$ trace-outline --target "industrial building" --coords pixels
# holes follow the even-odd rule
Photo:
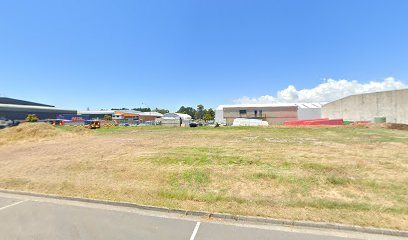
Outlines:
[[[178,127],[183,126],[188,127],[192,120],[192,118],[190,115],[181,113],[165,113],[160,119],[161,125],[164,126]]]
[[[302,120],[309,119],[315,119],[321,117],[321,109],[322,103],[274,103],[272,104],[248,104],[226,105],[221,105],[216,109],[215,122],[229,126],[233,124],[234,120],[239,118],[258,119],[266,121],[270,124],[282,124],[286,121]]]
[[[55,119],[59,115],[65,115],[63,114],[72,115],[76,115],[78,111],[74,110],[70,110],[59,108],[49,105],[38,103],[21,100],[11,98],[1,97],[0,100],[0,119],[9,120],[19,121],[23,121],[30,114],[34,114],[40,119]]]
[[[117,120],[121,122],[131,121],[135,120],[138,120],[138,115],[136,114],[140,113],[139,111],[129,110],[116,110],[118,111],[113,111],[112,118],[113,120]]]
[[[143,122],[154,121],[163,116],[163,114],[156,112],[144,112],[132,110],[118,110],[113,112],[113,120],[118,120],[123,122],[123,120],[127,120],[132,121],[134,120]]]
[[[145,122],[150,121],[154,121],[164,116],[163,115],[163,114],[156,112],[139,112],[137,115],[140,121],[144,121]]]
[[[154,121],[163,116],[161,113],[155,112],[143,112],[132,110],[101,110],[97,111],[79,111],[79,115],[83,115],[88,116],[92,119],[104,119],[105,116],[111,116],[113,120],[115,120],[121,123],[145,122]]]
[[[387,91],[363,94],[353,95],[325,104],[322,108],[322,117],[332,119],[340,118],[349,121],[374,121],[374,118],[385,118],[384,121],[391,123],[397,123],[408,124],[408,89],[399,90]]]
[[[104,119],[104,117],[105,115],[112,116],[112,118],[115,113],[115,111],[111,110],[98,110],[94,111],[78,111],[78,115],[84,115],[88,116],[92,119]]]

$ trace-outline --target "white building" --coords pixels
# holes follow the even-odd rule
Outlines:
[[[258,119],[266,121],[270,124],[282,124],[286,121],[300,120],[313,119],[321,118],[321,108],[324,103],[272,103],[270,104],[246,104],[226,105],[222,105],[218,106],[215,112],[215,122],[225,125],[232,125],[235,119],[240,118]]]
[[[189,126],[190,122],[191,122],[192,118],[191,116],[187,114],[177,113],[165,113],[160,120],[162,125],[165,126]]]

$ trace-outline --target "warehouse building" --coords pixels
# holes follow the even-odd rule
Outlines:
[[[181,113],[166,113],[159,119],[161,123],[162,126],[176,127],[185,126],[183,127],[188,127],[192,120],[192,118],[190,115]]]
[[[321,118],[321,103],[275,103],[271,104],[248,104],[226,105],[221,105],[216,109],[215,122],[229,126],[233,124],[234,120],[239,118],[256,119],[267,121],[270,125],[275,124],[282,124],[286,121],[302,120],[311,119]]]
[[[341,118],[350,121],[374,121],[375,118],[385,118],[384,121],[391,123],[397,123],[408,124],[408,89],[399,90],[387,91],[363,94],[353,95],[328,103],[322,107],[322,117],[333,119],[337,119]]]
[[[47,119],[55,119],[58,115],[62,115],[66,114],[71,115],[76,115],[78,111],[74,110],[70,110],[59,108],[49,105],[38,103],[21,100],[10,98],[0,97],[0,119],[9,120],[19,121],[23,121],[30,114],[35,114],[40,120]]]
[[[127,122],[122,120],[135,121],[146,122],[151,121],[155,121],[163,116],[163,114],[156,112],[145,112],[130,110],[120,110],[115,112],[113,115],[113,120],[118,120],[122,122]]]
[[[140,121],[146,121],[144,122],[151,121],[155,121],[160,118],[163,117],[163,114],[156,112],[139,112],[137,115]]]
[[[124,120],[131,121],[138,120],[138,115],[140,112],[141,111],[129,110],[115,110],[113,114],[113,120],[118,120],[121,122],[127,122]]]
[[[98,110],[96,111],[78,111],[78,115],[83,115],[88,116],[92,119],[100,119],[98,120],[104,119],[104,116],[107,115],[113,117],[115,113],[115,111],[113,110]]]

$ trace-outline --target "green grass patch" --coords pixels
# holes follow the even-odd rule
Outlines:
[[[200,185],[204,184],[208,184],[210,180],[210,176],[208,172],[201,170],[188,170],[184,172],[182,176],[182,179],[186,182],[194,184],[200,184]]]
[[[210,178],[210,174],[208,171],[199,169],[190,169],[192,170],[187,170],[179,174],[175,174],[169,178],[168,183],[170,188],[174,190],[196,190],[194,189],[200,190],[209,184],[211,180]]]
[[[288,161],[286,161],[286,160],[282,163],[281,168],[286,169],[290,169],[292,167],[292,163]]]
[[[332,166],[328,166],[324,164],[318,163],[304,163],[303,165],[302,163],[302,168],[306,170],[310,170],[314,171],[323,172],[331,171],[333,168]]]
[[[181,200],[184,201],[186,200],[193,201],[210,203],[223,202],[234,202],[242,204],[248,201],[248,200],[242,198],[236,197],[227,196],[223,194],[219,193],[203,193],[195,192],[190,190],[182,189],[168,189],[170,190],[166,190],[160,191],[158,192],[158,196],[167,199]]]
[[[253,174],[252,177],[256,179],[278,179],[280,176],[276,173],[272,171],[268,171],[266,172],[261,172]]]
[[[330,176],[326,178],[326,181],[331,184],[334,185],[346,185],[351,183],[352,181],[352,180],[346,177],[332,176]]]
[[[366,211],[378,209],[377,206],[373,206],[367,203],[359,202],[346,202],[323,199],[314,199],[316,200],[306,201],[293,201],[287,204],[287,206],[294,207],[308,207],[320,209],[345,209],[362,211]]]
[[[184,147],[181,147],[166,153],[159,156],[153,156],[156,163],[161,164],[172,164],[195,165],[213,165],[211,164],[220,165],[251,165],[255,164],[258,165],[262,164],[258,157],[254,156],[250,157],[239,155],[239,153],[231,153],[226,151],[219,148],[201,147],[192,147],[188,148]]]

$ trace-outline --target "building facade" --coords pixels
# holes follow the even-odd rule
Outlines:
[[[49,119],[56,119],[58,115],[76,115],[78,111],[74,110],[70,110],[59,108],[54,107],[54,106],[37,103],[14,99],[8,98],[0,98],[0,119],[9,120],[20,121],[24,121],[26,117],[30,114],[35,114],[40,120]]]
[[[143,122],[151,121],[155,121],[160,118],[163,117],[163,114],[156,112],[140,112],[138,115],[140,121],[145,121]]]
[[[88,116],[92,119],[96,120],[100,120],[104,119],[104,116],[107,115],[113,117],[115,113],[115,111],[111,110],[100,110],[98,111],[78,111],[78,115],[84,115]]]
[[[399,90],[387,91],[354,95],[350,96],[325,104],[322,108],[322,117],[333,119],[341,118],[350,121],[372,121],[377,117],[386,117],[386,122],[393,123],[397,123],[408,124],[408,89]]]
[[[192,118],[191,116],[187,114],[177,113],[165,113],[160,119],[161,124],[162,126],[179,127],[181,126],[188,127],[192,120]]]
[[[216,110],[215,122],[229,126],[233,124],[234,120],[238,118],[257,119],[261,120],[266,121],[271,125],[278,124],[282,124],[286,121],[302,120],[309,119],[314,119],[322,117],[320,111],[321,107],[321,103],[307,103],[285,104],[275,103],[277,104],[249,104],[227,105],[220,105]]]
[[[138,121],[143,122],[154,121],[163,116],[163,114],[156,112],[143,112],[131,110],[122,110],[118,111],[115,111],[113,115],[113,120],[117,120],[122,121],[122,120],[133,121]]]

